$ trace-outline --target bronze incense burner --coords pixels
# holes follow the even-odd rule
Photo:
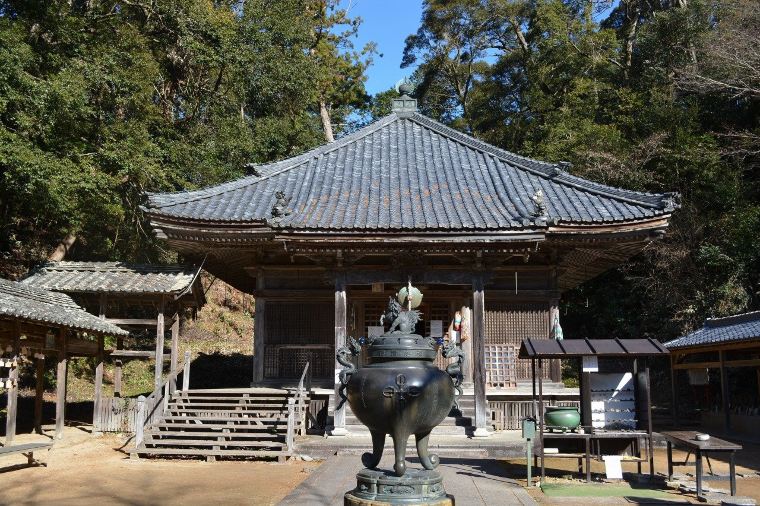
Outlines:
[[[444,420],[456,402],[457,392],[461,393],[461,367],[463,355],[454,342],[442,347],[442,353],[446,358],[457,357],[456,362],[450,364],[445,372],[435,366],[436,348],[443,341],[412,334],[421,315],[414,309],[421,301],[422,295],[411,286],[399,291],[396,301],[391,297],[387,309],[380,322],[389,328],[382,336],[370,338],[366,341],[369,364],[358,369],[354,368],[350,358],[359,354],[360,346],[354,339],[338,352],[338,361],[345,366],[340,375],[350,407],[359,420],[369,428],[372,437],[373,451],[362,456],[362,462],[368,469],[358,474],[359,486],[352,493],[366,500],[397,502],[383,496],[384,491],[392,496],[401,490],[410,495],[403,503],[408,503],[414,495],[424,494],[427,498],[446,498],[439,473],[433,471],[439,464],[438,456],[429,453],[428,444],[431,430]],[[433,473],[417,472],[401,485],[392,483],[381,486],[380,476],[370,479],[382,456],[386,435],[393,437],[395,457],[395,477],[404,477],[407,471],[405,461],[408,438],[415,435],[417,453],[424,469]]]

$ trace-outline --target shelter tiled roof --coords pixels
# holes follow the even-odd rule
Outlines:
[[[417,113],[394,113],[334,142],[289,159],[257,167],[255,175],[200,190],[150,195],[146,210],[152,217],[223,223],[265,224],[278,229],[335,231],[394,230],[457,231],[517,229],[555,224],[598,224],[635,222],[669,214],[677,207],[671,195],[642,193],[614,188],[570,175],[558,165],[525,158],[484,143]],[[273,219],[272,210],[279,190],[289,199],[287,215]],[[547,213],[539,221],[532,198],[539,188],[543,193]]]
[[[670,341],[664,344],[670,349],[674,349],[753,340],[760,340],[760,311],[756,311],[720,318],[707,319],[702,328],[686,335]]]
[[[72,328],[77,330],[90,331],[113,335],[127,335],[128,332],[89,313],[80,307],[67,295],[36,288],[18,282],[0,279],[0,316],[22,319],[40,324],[58,325]]]
[[[161,265],[131,264],[119,262],[74,262],[62,261],[46,263],[36,269],[27,277],[20,282],[26,285],[51,290],[66,292],[91,293],[99,292],[124,293],[178,294],[188,290],[198,275],[199,268],[182,265]]]

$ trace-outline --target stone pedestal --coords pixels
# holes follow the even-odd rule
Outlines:
[[[353,490],[346,493],[344,499],[344,506],[376,506],[399,505],[436,506],[454,506],[453,497],[446,495],[441,474],[434,470],[408,469],[404,476],[398,477],[391,471],[364,469],[357,474],[357,487]]]

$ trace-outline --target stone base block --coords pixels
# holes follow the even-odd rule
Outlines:
[[[398,477],[391,471],[365,469],[357,473],[357,487],[353,490],[346,493],[344,499],[344,506],[376,506],[399,505],[432,506],[454,506],[454,498],[447,495],[444,489],[442,476],[436,471],[412,469],[407,471],[404,476]]]

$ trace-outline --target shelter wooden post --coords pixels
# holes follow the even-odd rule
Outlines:
[[[56,411],[55,434],[55,439],[61,439],[64,425],[67,383],[67,329],[63,327],[59,328],[58,343],[59,348],[56,381]]]
[[[253,353],[253,374],[252,383],[255,384],[262,382],[264,377],[264,366],[266,342],[266,301],[264,297],[256,296],[255,301],[254,332]],[[258,291],[265,290],[265,280],[263,272],[259,271],[256,277],[256,286]]]
[[[172,375],[177,371],[178,362],[179,335],[180,321],[179,314],[178,312],[174,314],[171,330],[171,343],[170,366],[170,371]],[[174,377],[171,382],[170,389],[170,393],[173,393],[176,389],[176,377]]]
[[[335,277],[335,352],[346,344],[347,324],[347,319],[346,282],[344,274],[340,273]],[[335,365],[336,373],[335,375],[333,417],[333,428],[330,435],[335,436],[346,436],[348,432],[345,427],[345,419],[346,399],[342,398],[344,394],[341,390],[341,385],[338,378],[337,371],[341,366],[336,360]]]
[[[728,372],[725,363],[725,352],[722,350],[719,351],[720,371],[721,393],[722,408],[724,415],[724,429],[727,433],[731,428],[730,411],[730,386],[728,383]]]
[[[102,334],[97,337],[97,346],[98,346],[96,358],[95,383],[95,391],[93,411],[93,435],[99,434],[102,428],[101,412],[102,406],[102,391],[104,360],[104,338]]]
[[[156,389],[160,387],[162,382],[163,362],[164,339],[165,329],[164,315],[165,309],[165,297],[162,296],[159,304],[159,308],[157,317],[156,334],[156,339],[155,372],[154,385]]]
[[[545,482],[545,464],[544,441],[544,410],[542,378],[543,378],[543,366],[542,359],[538,358],[538,398],[539,402],[538,413],[539,435],[539,440],[541,444],[541,476],[540,483]]]
[[[43,405],[44,383],[44,378],[45,360],[44,355],[40,355],[35,360],[36,369],[35,374],[36,385],[35,392],[35,416],[34,420],[35,426],[35,430],[38,434],[42,434],[42,413]]]
[[[485,319],[484,296],[484,285],[482,276],[474,276],[472,283],[473,298],[472,323],[472,350],[474,394],[475,400],[475,426],[474,437],[489,437],[490,433],[487,428],[487,422],[488,409],[486,393],[485,348]]]

